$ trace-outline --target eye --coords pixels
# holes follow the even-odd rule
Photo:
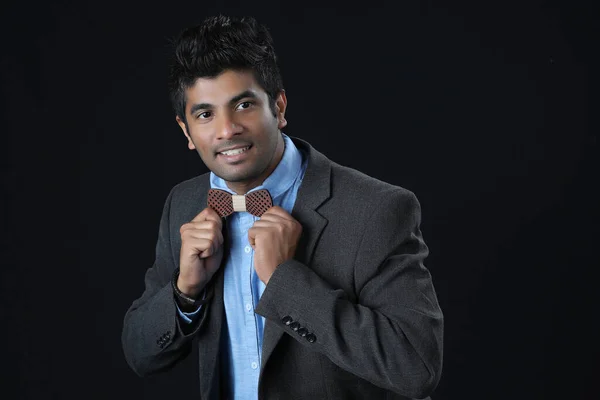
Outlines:
[[[237,107],[237,109],[248,109],[253,103],[249,101],[247,101],[240,103]]]
[[[211,114],[211,112],[207,111],[205,112],[203,112],[196,115],[196,119],[205,119],[210,118]]]

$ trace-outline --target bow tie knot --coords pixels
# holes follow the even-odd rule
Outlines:
[[[209,189],[207,201],[209,207],[216,211],[221,217],[225,217],[239,211],[246,211],[254,215],[259,217],[273,205],[270,193],[265,189],[258,190],[242,195],[233,195],[225,190],[217,189]]]

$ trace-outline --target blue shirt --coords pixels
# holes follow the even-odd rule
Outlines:
[[[254,312],[265,287],[258,277],[253,265],[254,251],[248,242],[248,230],[258,218],[247,212],[236,212],[226,218],[230,247],[224,251],[229,251],[224,272],[224,303],[228,335],[225,348],[221,348],[221,360],[229,377],[229,399],[257,399],[263,336],[264,318]],[[270,176],[266,178],[263,184],[251,190],[267,189],[270,193],[274,204],[281,207],[291,214],[306,168],[307,161],[288,136],[282,133],[285,145],[284,153],[280,162]],[[222,189],[236,195],[227,185],[225,181],[211,172],[210,177],[211,188]],[[190,322],[198,312],[192,313],[184,313],[179,309],[179,313],[185,321]]]

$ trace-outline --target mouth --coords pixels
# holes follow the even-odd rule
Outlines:
[[[247,145],[249,146],[229,150],[217,153],[217,157],[218,156],[225,159],[226,161],[231,162],[239,161],[243,159],[248,155],[248,150],[252,149],[252,145]]]

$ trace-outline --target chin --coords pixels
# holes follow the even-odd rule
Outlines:
[[[248,181],[252,180],[256,178],[256,174],[251,172],[243,171],[230,173],[224,172],[218,172],[212,171],[216,175],[227,182],[237,183],[240,182]]]

